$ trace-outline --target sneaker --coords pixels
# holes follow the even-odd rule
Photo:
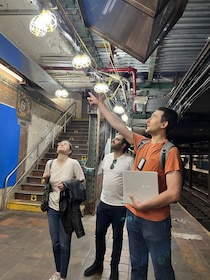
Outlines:
[[[98,263],[95,261],[91,266],[84,271],[84,275],[86,276],[90,276],[95,274],[97,273],[101,274],[103,271],[103,263]]]
[[[60,280],[60,273],[56,272],[50,277],[50,279],[48,280]]]

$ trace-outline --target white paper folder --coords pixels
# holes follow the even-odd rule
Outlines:
[[[123,202],[126,203],[131,203],[131,198],[130,200],[129,194],[132,194],[135,198],[141,202],[144,202],[154,197],[159,194],[158,181],[158,174],[157,172],[149,171],[124,171],[123,174]]]

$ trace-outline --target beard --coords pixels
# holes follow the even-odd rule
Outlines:
[[[121,144],[117,144],[116,146],[116,144],[112,144],[111,146],[112,150],[117,152],[121,150]]]

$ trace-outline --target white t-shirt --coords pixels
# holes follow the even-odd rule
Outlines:
[[[110,165],[111,166],[114,159],[114,153],[110,153],[105,156],[102,163],[103,175],[102,192],[100,197],[101,201],[109,205],[116,206],[122,206],[124,205],[123,200],[123,181],[122,172],[126,170],[132,170],[133,167],[134,157],[126,153],[120,156],[117,160],[115,164],[113,169],[110,169]]]
[[[50,171],[50,183],[52,187],[53,192],[50,192],[49,199],[49,207],[57,211],[59,211],[59,207],[60,191],[57,187],[58,183],[66,181],[73,179],[76,179],[81,181],[85,179],[85,177],[81,167],[78,161],[74,159],[70,158],[68,158],[63,166],[61,167],[57,165],[57,159],[54,159],[52,164],[51,169],[50,168],[50,159],[47,163],[45,169]]]

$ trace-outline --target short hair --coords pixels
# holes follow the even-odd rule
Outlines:
[[[160,107],[156,110],[159,110],[163,112],[163,114],[161,120],[162,122],[167,121],[168,123],[168,125],[166,129],[166,134],[170,133],[168,132],[170,131],[177,125],[178,117],[178,116],[177,112],[172,109],[165,107]]]
[[[122,143],[125,143],[126,145],[123,151],[124,151],[124,153],[128,152],[128,150],[130,147],[130,142],[129,144],[125,138],[123,138],[122,141]]]

